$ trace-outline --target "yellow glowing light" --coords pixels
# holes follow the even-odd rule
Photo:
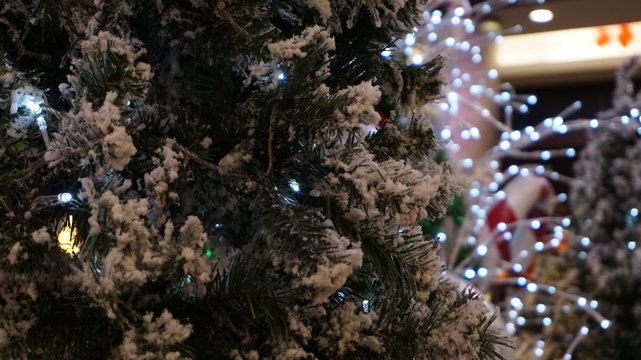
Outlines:
[[[65,225],[58,234],[57,239],[58,244],[59,248],[70,255],[74,255],[78,253],[80,249],[75,242],[76,232],[73,228],[73,216],[70,215],[68,220]]]

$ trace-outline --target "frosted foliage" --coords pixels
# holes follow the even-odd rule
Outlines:
[[[329,0],[308,0],[310,6],[317,9],[323,21],[327,21],[332,14],[331,5],[331,4]]]
[[[123,170],[136,152],[132,139],[123,125],[120,113],[120,108],[112,102],[118,97],[116,93],[108,92],[102,105],[97,111],[93,111],[93,103],[85,102],[79,111],[63,118],[61,122],[59,131],[53,134],[52,146],[45,155],[45,159],[53,167],[64,161],[75,159],[82,165],[95,167],[97,174],[103,174],[110,170]]]
[[[334,263],[326,256],[317,266],[316,271],[312,274],[299,280],[302,285],[312,287],[315,294],[313,300],[314,305],[329,301],[329,296],[339,290],[345,283],[354,270],[362,266],[362,260],[363,254],[358,244],[350,244],[349,239],[340,235],[333,230],[327,228],[325,240],[326,242],[340,251],[342,262]]]
[[[295,36],[287,40],[281,41],[276,43],[268,44],[268,48],[272,56],[276,58],[289,59],[295,57],[305,57],[308,53],[303,49],[310,48],[309,50],[316,50],[309,47],[313,45],[321,45],[328,50],[334,50],[335,46],[333,38],[330,37],[329,32],[325,30],[320,26],[316,25],[305,29],[300,36]]]
[[[460,358],[482,353],[478,327],[486,314],[481,301],[463,294],[443,277],[437,241],[423,235],[419,221],[440,216],[457,188],[448,165],[432,160],[437,149],[430,122],[417,108],[419,90],[435,98],[437,74],[411,67],[378,54],[411,25],[422,1],[392,0],[221,1],[151,1],[50,1],[43,12],[40,2],[9,1],[0,5],[0,28],[9,32],[0,38],[0,292],[0,358],[163,360],[206,358],[245,360],[351,359]],[[79,249],[68,254],[59,242],[65,236]],[[37,127],[37,115],[42,115],[48,128]],[[47,76],[34,75],[42,63]],[[42,41],[25,41],[41,33]]]
[[[349,210],[353,220],[364,220],[365,218],[378,216],[382,213],[388,213],[397,225],[408,225],[414,223],[427,216],[426,207],[436,197],[437,193],[442,187],[451,182],[449,175],[443,172],[443,168],[436,166],[419,170],[402,161],[392,159],[382,162],[376,161],[374,155],[361,148],[356,157],[353,158],[347,163],[334,158],[326,160],[327,165],[336,168],[339,175],[332,175],[331,180],[333,184],[351,183],[359,196],[356,200],[362,206],[352,206]],[[346,207],[353,202],[346,196],[341,204]]]
[[[324,347],[332,348],[339,356],[343,356],[347,351],[353,350],[357,346],[371,350],[376,353],[381,353],[385,350],[377,337],[364,335],[362,333],[363,330],[370,328],[378,317],[374,311],[367,314],[359,313],[355,310],[359,307],[359,304],[353,303],[346,303],[339,311],[334,313],[330,320],[329,329],[327,332],[327,337],[322,337],[319,341],[320,345]]]
[[[168,360],[188,359],[180,355],[180,351],[171,351],[171,345],[180,343],[188,338],[192,330],[191,325],[186,325],[173,318],[171,314],[166,309],[156,318],[152,313],[148,313],[143,316],[144,328],[144,332],[138,334],[133,330],[129,330],[125,333],[123,342],[119,347],[119,358],[123,360],[155,360],[159,359]]]

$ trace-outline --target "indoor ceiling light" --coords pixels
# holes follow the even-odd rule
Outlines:
[[[547,9],[538,9],[531,11],[529,14],[529,18],[532,22],[539,23],[545,23],[549,22],[553,19],[554,15],[553,12]]]

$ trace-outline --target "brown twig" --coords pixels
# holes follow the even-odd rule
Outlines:
[[[273,172],[273,164],[274,160],[273,147],[273,132],[274,132],[273,128],[275,124],[276,118],[276,107],[274,106],[271,113],[270,120],[269,128],[268,149],[268,162],[269,160],[267,171],[267,176],[271,176]]]

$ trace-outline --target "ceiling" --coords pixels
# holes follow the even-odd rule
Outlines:
[[[493,17],[501,23],[504,30],[517,25],[523,26],[523,33],[547,31],[581,27],[626,23],[641,20],[641,0],[547,0],[542,6],[533,1],[528,4],[518,4],[525,2],[521,0],[516,4],[499,9],[493,13]],[[538,8],[553,10],[554,18],[550,23],[538,24],[531,22],[528,18],[529,12]],[[476,4],[481,1],[472,1]]]

